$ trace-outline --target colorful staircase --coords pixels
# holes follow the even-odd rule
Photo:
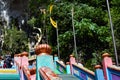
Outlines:
[[[64,62],[60,61],[57,56],[54,56],[50,55],[51,51],[51,47],[49,45],[45,44],[41,44],[36,48],[35,52],[37,56],[36,59],[36,67],[31,67],[30,69],[29,64],[28,53],[26,52],[24,52],[20,54],[17,55],[19,56],[15,56],[16,69],[0,69],[0,80],[120,80],[120,67],[116,66],[112,64],[112,58],[108,56],[110,55],[107,53],[106,52],[103,56],[103,60],[102,62],[103,66],[103,69],[100,65],[96,65],[95,68],[96,69],[95,72],[92,71],[86,68],[82,65],[80,63],[76,63],[75,57],[71,55],[69,61],[65,65]]]

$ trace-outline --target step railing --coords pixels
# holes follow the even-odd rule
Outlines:
[[[103,59],[102,61],[104,73],[105,80],[120,80],[120,67],[115,65],[113,65],[112,59],[108,53],[105,53],[102,55]]]
[[[66,74],[66,66],[63,62],[59,61],[56,61],[56,69],[62,74]]]
[[[23,52],[19,54],[17,55],[19,56],[15,56],[16,61],[15,59],[16,67],[17,65],[18,69],[20,76],[20,80],[36,80],[36,69],[34,68],[29,69],[31,68],[29,68],[28,57],[28,53],[27,52]]]
[[[54,56],[54,60],[53,61],[53,56],[48,54],[51,52],[49,51],[47,51],[50,49],[47,49],[46,53],[47,52],[48,52],[47,54],[43,53],[40,52],[42,51],[38,49],[36,52],[39,52],[37,53],[36,64],[36,68],[34,72],[34,75],[36,70],[36,76],[34,76],[36,80],[43,80],[40,78],[44,76],[42,74],[41,76],[39,75],[43,73],[41,72],[46,72],[41,69],[45,67],[46,67],[50,69],[50,70],[54,72],[56,69],[62,74],[70,74],[75,76],[81,80],[120,80],[120,67],[113,65],[112,60],[111,56],[110,58],[108,53],[103,54],[102,67],[100,65],[96,65],[95,68],[95,72],[92,71],[84,67],[81,63],[77,63],[75,57],[71,55],[70,54],[70,58],[69,62],[67,62],[65,66],[64,62],[60,61],[59,60],[57,56]],[[31,78],[32,73],[30,69],[25,68],[24,66],[28,67],[28,58],[24,56],[20,57],[19,56],[17,60],[16,61],[16,65],[18,65],[18,69],[22,77],[22,74],[27,77],[29,74]],[[42,46],[42,47],[46,47],[46,45]],[[55,73],[54,73],[54,74],[58,75]],[[40,48],[42,49],[44,48]],[[43,51],[45,51],[44,49]]]
[[[80,66],[77,64],[72,64],[73,70],[73,75],[80,79],[81,80],[94,80],[95,79],[95,75],[93,71],[89,70],[86,68],[82,66]]]
[[[52,71],[49,67],[41,67],[39,70],[40,75],[42,75],[41,78],[43,80],[62,80],[59,76]]]
[[[120,80],[120,67],[113,66],[109,66],[108,68],[108,72],[109,76],[108,74],[109,80]]]
[[[92,71],[86,68],[80,63],[76,63],[75,57],[72,55],[70,55],[70,58],[69,63],[68,61],[66,66],[62,61],[59,61],[56,55],[54,59],[56,66],[55,64],[56,68],[57,69],[63,74],[70,74],[76,76],[78,79],[83,80],[104,80],[103,71],[100,66],[98,68],[98,64],[95,69],[96,69],[95,72]],[[99,77],[100,76],[102,77]]]

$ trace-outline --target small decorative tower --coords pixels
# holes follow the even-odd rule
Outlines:
[[[37,54],[36,63],[36,72],[37,70],[36,75],[36,80],[41,80],[39,74],[40,76],[39,72],[38,72],[41,67],[47,67],[51,69],[52,70],[54,70],[54,67],[53,56],[50,55],[52,50],[50,46],[47,44],[41,44],[37,46],[35,50],[36,56]]]

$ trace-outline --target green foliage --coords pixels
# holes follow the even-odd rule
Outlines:
[[[36,18],[32,17],[27,23],[32,26],[34,27],[36,20]]]
[[[76,38],[77,48],[78,56],[79,54],[85,66],[90,67],[96,64],[99,64],[100,62],[99,57],[97,60],[95,55],[93,55],[93,53],[100,56],[104,50],[109,52],[113,50],[109,48],[113,47],[111,46],[112,40],[111,36],[110,29],[111,28],[107,27],[107,20],[105,19],[108,19],[106,15],[106,11],[102,9],[104,8],[99,7],[97,8],[93,6],[90,6],[86,4],[80,3],[82,4],[75,2],[76,3],[66,2],[61,2],[59,3],[55,3],[54,6],[52,14],[52,18],[58,22],[59,36],[60,52],[61,58],[62,58],[66,61],[68,61],[69,57],[70,54],[74,53],[74,43],[73,39],[72,22],[71,12],[72,6],[74,9],[74,22]],[[57,51],[57,42],[56,45],[54,45],[52,46],[56,48],[53,48],[53,53],[56,53]],[[51,36],[52,40],[56,33],[54,32],[55,33],[50,33],[52,37]],[[55,29],[51,28],[49,28],[50,32],[55,31]],[[53,39],[56,40],[56,37]],[[55,44],[54,42],[51,44]],[[90,63],[93,62],[93,64]]]
[[[4,54],[9,51],[11,53],[16,54],[14,53],[19,53],[24,51],[28,51],[28,44],[26,43],[28,43],[26,34],[24,34],[26,33],[22,31],[18,31],[16,28],[12,27],[14,28],[5,30],[5,34],[3,48],[3,54]]]
[[[59,40],[60,48],[60,53],[61,59],[64,59],[64,61],[68,61],[69,59],[69,55],[71,54],[75,54],[74,51],[74,41],[73,32],[72,19],[72,15],[71,11],[73,7],[74,9],[74,20],[75,32],[77,47],[78,56],[82,62],[85,66],[91,69],[93,69],[92,67],[97,64],[101,64],[101,56],[104,52],[108,52],[112,54],[110,55],[114,55],[113,52],[114,52],[111,34],[111,31],[109,25],[109,20],[107,10],[106,1],[104,0],[57,0],[51,0],[47,1],[43,0],[30,0],[29,3],[29,19],[28,24],[32,27],[41,27],[44,34],[45,29],[47,30],[48,42],[52,47],[52,54],[56,54],[57,52],[57,42],[56,29],[51,25],[50,20],[50,16],[56,21],[57,21],[58,25]],[[27,39],[25,36],[24,32],[20,31],[15,30],[17,29],[14,29],[10,30],[6,30],[7,34],[5,37],[4,51],[8,51],[9,50],[12,52],[20,52],[27,49]],[[111,14],[112,16],[114,27],[115,37],[116,39],[118,52],[120,52],[119,47],[120,49],[120,24],[119,20],[120,14],[120,9],[119,5],[120,1],[118,0],[111,0],[110,3]],[[54,4],[52,12],[51,16],[49,12],[49,8],[51,4]],[[44,7],[46,14],[44,14],[39,10],[42,9],[43,9]]]

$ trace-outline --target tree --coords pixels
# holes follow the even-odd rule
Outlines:
[[[6,28],[5,33],[4,37],[5,36],[4,38],[4,42],[2,50],[3,55],[4,54],[6,54],[6,52],[9,52],[13,54],[18,53],[20,53],[24,51],[28,51],[28,40],[26,35],[25,32],[21,31],[19,31],[14,27],[11,29],[7,29]]]
[[[60,51],[61,58],[62,58],[66,61],[68,61],[69,57],[69,55],[73,53],[74,55],[74,45],[72,27],[71,10],[73,6],[74,8],[74,20],[76,39],[77,45],[77,49],[79,56],[80,54],[81,61],[82,59],[84,64],[88,67],[98,64],[102,63],[100,62],[102,61],[98,60],[95,62],[96,57],[95,56],[93,53],[94,53],[97,55],[101,56],[103,52],[107,52],[111,53],[113,52],[112,47],[110,44],[112,43],[112,40],[109,26],[107,26],[107,14],[105,9],[104,11],[101,7],[95,8],[97,7],[87,5],[87,4],[80,3],[74,2],[76,3],[67,2],[68,1],[64,2],[56,3],[55,2],[53,10],[52,15],[51,15],[54,20],[57,20],[58,24],[59,33]],[[49,39],[53,48],[53,53],[57,53],[57,46],[55,29],[50,27],[48,27],[48,28],[50,32]],[[91,62],[94,62],[94,63],[91,64]],[[49,23],[48,25],[50,25]]]

